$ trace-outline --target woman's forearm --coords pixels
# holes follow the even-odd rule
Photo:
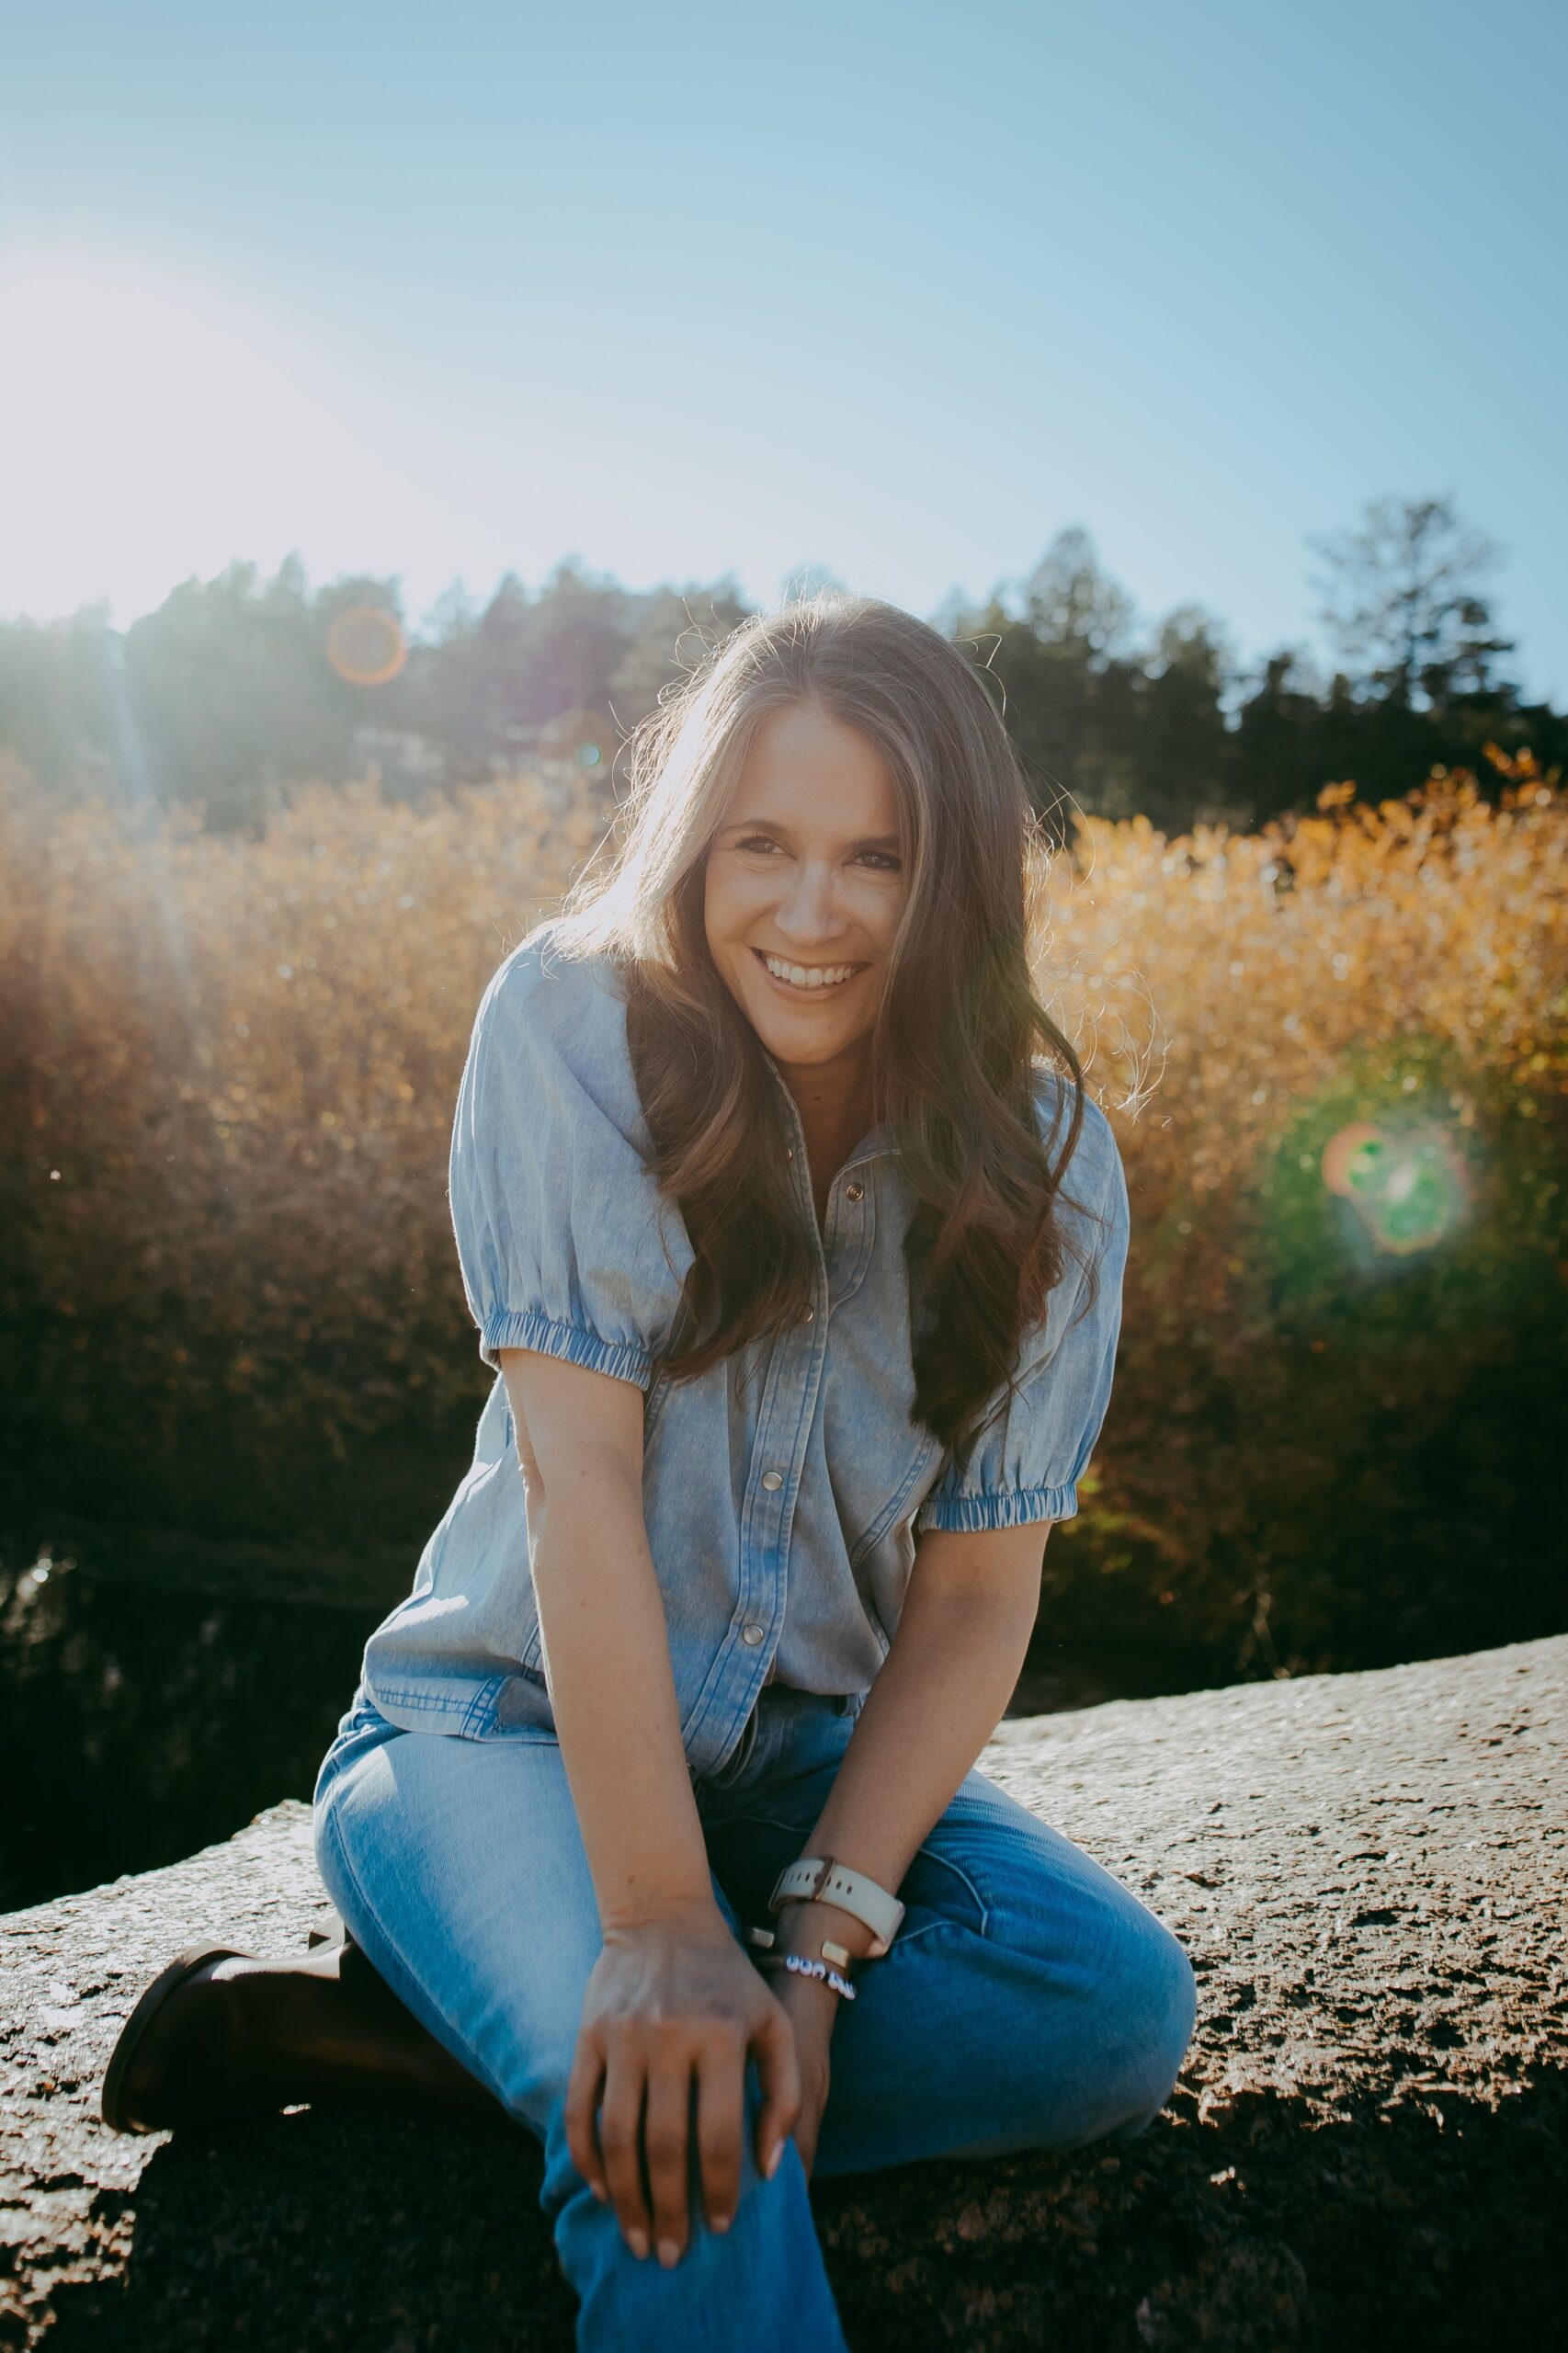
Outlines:
[[[714,1903],[706,1848],[685,1756],[665,1616],[647,1537],[640,1483],[620,1457],[586,1455],[529,1507],[532,1567],[552,1711],[605,1929]]]
[[[1039,1588],[1004,1593],[924,1585],[913,1576],[895,1636],[868,1697],[805,1852],[833,1856],[896,1891],[919,1847],[994,1732],[1014,1691],[1034,1624]],[[826,1927],[858,1955],[873,1940],[868,1927],[836,1908],[813,1902],[809,1907],[812,1926]],[[785,1926],[799,1926],[806,1907],[789,1907]]]

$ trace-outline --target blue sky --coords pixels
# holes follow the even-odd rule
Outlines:
[[[54,1],[10,18],[0,112],[0,613],[60,611],[104,597],[122,625],[183,577],[299,548],[314,580],[358,568],[399,574],[415,619],[455,576],[482,597],[508,566],[534,585],[567,553],[633,587],[733,576],[758,601],[811,564],[920,611],[1027,575],[1062,526],[1081,523],[1147,623],[1189,599],[1217,613],[1244,661],[1289,641],[1321,652],[1306,535],[1351,526],[1372,495],[1448,495],[1506,551],[1489,586],[1526,689],[1568,701],[1568,478],[1561,418],[1568,358],[1568,197],[1551,147],[1568,86],[1568,11],[1541,0],[1318,0],[1308,9],[1235,0],[829,4],[403,6]]]

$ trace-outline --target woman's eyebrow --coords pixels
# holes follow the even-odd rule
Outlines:
[[[725,833],[762,830],[787,835],[790,830],[786,824],[773,819],[756,818],[732,821],[720,829]],[[845,845],[849,849],[877,848],[896,851],[901,847],[900,837],[894,833],[860,837]]]

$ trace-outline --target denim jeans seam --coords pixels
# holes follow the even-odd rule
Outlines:
[[[989,1935],[989,1926],[993,1906],[987,1904],[978,1885],[967,1870],[947,1855],[929,1851],[923,1847],[918,1851],[929,1862],[933,1862],[950,1871],[967,1891],[979,1916],[979,1927],[971,1931],[985,1939]],[[930,1925],[946,1925],[970,1927],[969,1923],[949,1921],[945,1915]],[[920,1928],[913,1932],[917,1935],[924,1932]]]
[[[890,1956],[901,1949],[927,1939],[938,1930],[954,1929],[988,1942],[983,1926],[977,1927],[970,1922],[957,1919],[946,1915],[935,1915],[930,1918],[908,1928],[901,1927],[890,1949]]]
[[[365,1733],[379,1725],[391,1735],[399,1729],[381,1717],[372,1703],[367,1700],[347,1712],[347,1719],[335,1733],[318,1766],[311,1801],[312,1814],[321,1808],[327,1793],[335,1785],[346,1759]]]

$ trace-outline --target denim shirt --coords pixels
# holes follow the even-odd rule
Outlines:
[[[835,1175],[820,1232],[800,1114],[777,1063],[764,1053],[782,1094],[793,1179],[816,1259],[816,1304],[798,1326],[747,1344],[693,1381],[672,1383],[660,1368],[693,1249],[678,1210],[660,1194],[643,1156],[652,1149],[628,1049],[625,1006],[609,957],[568,960],[544,922],[502,963],[481,1001],[458,1099],[449,1170],[450,1205],[463,1283],[487,1365],[506,1347],[537,1349],[636,1383],[644,1392],[643,1512],[665,1616],[685,1749],[693,1774],[717,1772],[735,1751],[764,1682],[777,1680],[807,1691],[864,1696],[894,1634],[921,1530],[977,1530],[1070,1518],[1110,1399],[1130,1213],[1121,1159],[1108,1119],[1089,1097],[1066,1187],[1095,1216],[1057,1205],[1079,1254],[1098,1262],[1098,1297],[1085,1312],[1084,1273],[1075,1256],[1014,1360],[1022,1381],[1011,1402],[999,1387],[962,1475],[936,1438],[912,1421],[911,1307],[902,1244],[914,1208],[886,1123],[871,1128]],[[476,1737],[553,1737],[513,1416],[498,1367],[469,1470],[421,1556],[412,1592],[371,1635],[364,1653],[363,1688],[390,1722]],[[1038,1063],[1035,1110],[1047,1135],[1059,1078]]]

